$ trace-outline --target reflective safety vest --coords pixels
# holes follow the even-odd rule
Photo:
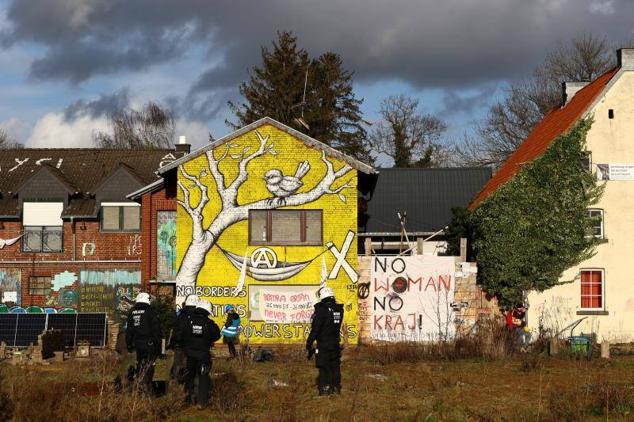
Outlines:
[[[233,319],[232,317],[231,324],[228,328],[226,326],[222,328],[221,332],[224,337],[230,338],[234,338],[238,336],[239,335],[240,327],[240,319],[238,318]]]

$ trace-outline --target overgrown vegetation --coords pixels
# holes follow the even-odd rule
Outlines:
[[[587,214],[587,209],[597,202],[604,190],[596,182],[594,176],[580,165],[585,155],[586,135],[592,122],[588,119],[579,122],[571,130],[557,138],[541,157],[523,165],[521,171],[467,215],[459,213],[455,214],[454,223],[455,231],[470,234],[475,257],[478,263],[478,281],[488,293],[497,297],[501,306],[507,308],[522,303],[524,292],[535,290],[543,291],[556,285],[565,270],[589,258],[594,252],[594,247],[601,241],[590,235],[592,225],[597,222]],[[454,250],[457,236],[453,236],[453,246]]]
[[[343,352],[343,395],[319,399],[316,394],[314,361],[307,361],[300,345],[276,350],[274,362],[256,363],[250,360],[215,359],[212,372],[213,390],[209,408],[204,410],[184,405],[182,391],[174,385],[166,396],[151,399],[128,389],[118,393],[111,382],[121,365],[111,358],[97,358],[92,361],[70,361],[49,366],[11,366],[4,363],[0,365],[0,419],[9,421],[72,420],[162,420],[181,421],[204,420],[278,420],[283,421],[306,420],[479,420],[496,421],[519,420],[574,420],[630,418],[634,408],[634,398],[630,375],[634,365],[633,357],[619,357],[609,361],[554,358],[533,354],[500,355],[496,358],[484,358],[487,341],[482,341],[478,347],[465,349],[455,356],[455,348],[427,348],[423,345],[402,344],[350,347]]]

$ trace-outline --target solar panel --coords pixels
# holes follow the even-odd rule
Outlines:
[[[75,331],[77,320],[77,314],[49,314],[48,317],[48,329],[53,329],[62,331],[62,335],[64,340],[65,347],[73,347],[75,344]]]
[[[82,313],[78,314],[0,314],[0,340],[10,347],[24,347],[37,343],[37,337],[44,331],[53,329],[62,331],[65,347],[74,347],[79,341],[88,341],[93,347],[104,347],[106,343],[106,336],[107,318],[106,313]]]
[[[101,347],[105,346],[106,334],[106,313],[81,313],[77,315],[78,317],[76,340],[77,342],[82,341],[88,341],[91,346],[97,346]]]
[[[13,347],[15,342],[16,327],[16,323],[18,314],[0,314],[0,342],[4,342],[8,346]]]
[[[37,338],[46,328],[46,314],[18,314],[17,317],[15,341],[15,346],[20,347],[25,347],[33,344],[37,344]]]

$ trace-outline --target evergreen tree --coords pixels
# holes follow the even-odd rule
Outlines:
[[[306,50],[297,46],[297,38],[290,32],[278,32],[278,38],[273,44],[272,50],[262,46],[262,65],[251,68],[249,81],[241,84],[239,90],[244,99],[238,104],[229,101],[230,108],[234,111],[237,122],[226,121],[231,127],[238,128],[266,116],[270,117],[298,130],[347,154],[362,160],[369,161],[369,149],[365,143],[366,133],[360,109],[362,99],[356,98],[352,86],[353,73],[344,69],[341,57],[329,51],[316,58],[310,58]]]

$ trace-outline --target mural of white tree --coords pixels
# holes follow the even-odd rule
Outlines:
[[[197,205],[193,206],[190,201],[190,190],[179,180],[178,185],[183,194],[183,200],[177,202],[190,216],[192,223],[192,240],[186,251],[177,275],[176,279],[178,286],[195,286],[197,276],[204,264],[206,255],[215,244],[226,229],[237,222],[247,220],[249,209],[269,210],[292,206],[298,206],[310,203],[327,194],[336,194],[342,202],[347,198],[340,192],[352,186],[347,182],[335,189],[331,187],[353,168],[346,164],[336,171],[323,152],[321,159],[326,168],[326,172],[318,183],[311,189],[305,192],[296,192],[282,198],[275,195],[271,198],[263,198],[250,203],[238,204],[238,192],[249,176],[247,166],[251,161],[267,154],[277,155],[273,146],[269,141],[270,136],[264,136],[255,130],[259,143],[259,148],[251,154],[248,146],[235,155],[231,150],[237,148],[235,144],[227,143],[224,151],[219,158],[215,158],[213,149],[206,153],[209,170],[214,179],[221,202],[221,209],[210,224],[205,228],[203,224],[203,212],[209,200],[208,187],[199,180],[205,173],[197,177],[186,172],[181,164],[179,170],[183,178],[192,182],[192,186],[200,191],[200,199]],[[226,159],[239,160],[238,174],[234,180],[227,185],[224,174],[219,170],[219,163]]]

